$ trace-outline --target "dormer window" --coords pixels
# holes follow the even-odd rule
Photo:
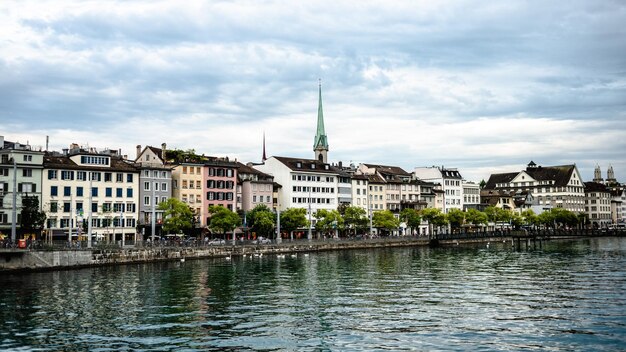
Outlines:
[[[315,164],[311,164],[311,169],[315,169],[316,167],[316,165]]]
[[[297,168],[301,168],[302,166],[303,165],[299,162],[297,162],[296,165]]]
[[[325,165],[324,168],[325,166],[325,170],[329,170],[329,165]]]

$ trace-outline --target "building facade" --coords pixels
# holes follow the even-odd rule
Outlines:
[[[612,223],[611,212],[611,200],[612,198],[610,190],[602,183],[594,182],[584,182],[585,192],[585,203],[586,213],[592,226],[598,228],[605,228]]]
[[[35,151],[30,145],[6,141],[3,136],[0,136],[0,233],[4,236],[11,237],[13,230],[13,224],[15,220],[16,238],[24,236],[20,228],[20,215],[22,208],[22,199],[25,197],[37,197],[40,210],[42,205],[42,186],[41,182],[42,178],[43,160],[44,153],[41,151]]]
[[[441,185],[438,189],[442,191],[441,208],[442,212],[448,213],[450,209],[456,209],[463,210],[464,206],[463,202],[464,198],[463,191],[462,177],[457,168],[448,168],[433,166],[431,167],[416,167],[414,171],[415,177],[420,180]]]
[[[585,212],[585,195],[584,184],[576,165],[566,165],[545,167],[539,166],[531,161],[525,170],[517,172],[498,174],[492,174],[486,184],[484,189],[489,190],[495,190],[521,192],[525,191],[531,193],[540,207],[547,208],[563,208],[572,212],[581,213]]]
[[[130,162],[122,158],[117,152],[108,150],[98,153],[93,149],[84,149],[74,145],[68,150],[64,150],[63,154],[55,152],[46,154],[43,165],[44,169],[42,184],[43,209],[47,216],[47,229],[54,240],[68,239],[69,234],[74,239],[86,234],[87,222],[91,216],[92,235],[95,240],[118,241],[124,238],[125,242],[135,240],[138,219],[139,183],[139,170]]]
[[[259,205],[264,205],[273,210],[273,177],[254,168],[240,163],[238,166],[237,175],[237,210],[248,212]]]
[[[165,165],[165,157],[166,145],[164,142],[160,149],[155,147],[147,146],[142,150],[140,145],[137,146],[137,156],[135,160],[135,165],[139,171],[139,202],[138,229],[141,234],[145,236],[144,239],[152,235],[152,229],[154,226],[155,235],[160,237],[162,233],[163,215],[164,211],[158,209],[159,203],[163,202],[172,197],[172,168]]]
[[[283,211],[289,208],[302,208],[307,210],[307,219],[311,219],[314,226],[315,222],[313,215],[318,209],[336,210],[338,206],[338,182],[339,172],[329,164],[316,160],[272,156],[262,164],[252,166],[256,169],[273,177],[275,182],[281,185],[278,198],[279,209]]]

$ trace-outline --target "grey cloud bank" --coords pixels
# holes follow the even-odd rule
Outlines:
[[[317,107],[317,79],[322,77],[326,126],[330,145],[330,160],[394,164],[408,169],[433,164],[460,168],[466,178],[478,181],[493,172],[517,170],[531,160],[546,166],[576,162],[585,178],[590,179],[596,162],[605,168],[612,163],[619,181],[626,181],[626,108],[626,4],[619,1],[571,1],[567,5],[537,1],[469,2],[394,1],[390,2],[346,1],[303,3],[272,1],[190,2],[150,1],[98,2],[68,1],[17,1],[0,4],[0,135],[42,145],[49,134],[56,150],[72,142],[101,147],[121,148],[132,156],[135,144],[167,145],[256,162],[260,159],[262,132],[266,131],[268,154],[311,157]]]

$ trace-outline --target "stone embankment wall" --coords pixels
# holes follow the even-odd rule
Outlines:
[[[203,258],[256,255],[323,251],[353,249],[416,246],[428,245],[428,239],[409,239],[405,240],[383,241],[332,241],[310,243],[306,242],[285,243],[277,245],[245,246],[191,247],[173,247],[133,248],[106,250],[82,250],[48,251],[13,250],[0,252],[0,272],[56,269],[106,265]]]

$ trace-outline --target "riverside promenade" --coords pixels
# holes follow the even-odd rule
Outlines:
[[[281,243],[255,244],[248,241],[235,244],[230,242],[220,245],[182,245],[127,246],[123,248],[115,246],[97,246],[91,249],[72,249],[50,248],[41,250],[27,249],[0,249],[0,273],[8,272],[51,270],[77,268],[96,266],[139,263],[161,261],[180,261],[205,258],[225,258],[253,256],[293,254],[337,250],[418,246],[446,246],[477,243],[506,242],[518,249],[535,249],[544,242],[550,240],[613,236],[626,236],[625,231],[575,230],[565,231],[504,231],[469,233],[441,234],[429,237],[421,236],[405,236],[353,239],[337,239],[313,240],[301,239],[292,241],[283,239]]]

